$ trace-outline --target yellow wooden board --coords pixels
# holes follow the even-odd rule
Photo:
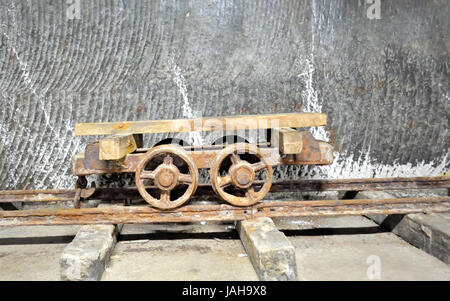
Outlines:
[[[297,154],[301,153],[303,145],[303,136],[302,132],[296,130],[291,128],[277,128],[272,130],[271,138],[271,142],[272,146],[278,148],[281,154]]]
[[[124,158],[126,155],[131,153],[137,149],[137,145],[135,141],[134,136],[130,134],[124,135],[115,135],[104,138],[100,140],[99,147],[99,160],[118,160]]]
[[[174,133],[200,131],[226,131],[252,129],[261,129],[287,127],[307,127],[322,126],[326,125],[326,114],[320,113],[287,113],[283,114],[257,115],[252,115],[225,117],[215,117],[192,119],[164,120],[138,121],[113,122],[91,123],[79,123],[75,125],[75,136],[100,135],[131,134],[160,133]]]

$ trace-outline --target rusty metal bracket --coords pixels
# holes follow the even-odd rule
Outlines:
[[[79,176],[75,184],[75,195],[73,200],[74,206],[75,209],[79,209],[81,206],[81,195],[82,189],[86,188],[87,184],[87,180],[86,177],[82,176]]]

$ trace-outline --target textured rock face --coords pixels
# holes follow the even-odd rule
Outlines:
[[[329,116],[329,128],[312,130],[317,138],[331,139],[336,145],[336,161],[331,167],[309,168],[290,167],[277,169],[275,177],[315,176],[319,177],[436,175],[449,169],[449,139],[448,135],[449,89],[448,63],[449,1],[381,1],[380,20],[367,18],[367,1],[228,1],[82,1],[21,1],[11,0],[0,2],[0,189],[72,187],[70,159],[74,153],[82,151],[89,138],[73,137],[73,127],[76,122],[163,119],[284,112],[326,112]],[[212,134],[176,135],[192,143],[209,143],[218,138]],[[167,135],[146,136],[145,144],[152,146]]]

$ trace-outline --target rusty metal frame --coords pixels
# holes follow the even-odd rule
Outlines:
[[[105,208],[22,210],[0,211],[0,226],[37,225],[94,224],[111,224],[169,222],[228,221],[241,220],[259,216],[276,217],[355,215],[376,214],[399,214],[441,212],[450,212],[450,196],[445,197],[430,197],[363,200],[332,200],[310,201],[263,201],[252,206],[242,207],[237,207],[221,203],[199,204],[194,202],[186,206],[167,210],[158,209],[148,205],[140,206],[116,206]],[[450,177],[417,177],[415,178],[387,178],[324,180],[307,180],[274,182],[271,189],[272,192],[312,191],[362,191],[412,189],[423,189],[450,188]],[[142,200],[136,188],[78,188],[77,189],[55,190],[0,191],[0,203],[15,202],[47,202],[72,201],[79,192],[81,200],[102,200],[107,201]],[[211,185],[201,185],[198,190],[199,194],[208,195],[214,195]]]
[[[136,150],[136,152],[129,154],[121,160],[99,160],[99,141],[94,141],[87,145],[84,153],[78,154],[73,157],[72,164],[72,168],[74,176],[85,176],[95,174],[120,173],[134,173],[150,148],[141,148]],[[331,147],[327,148],[328,144],[324,142],[314,140],[308,135],[304,135],[303,148],[301,154],[280,156],[279,150],[275,147],[270,146],[270,143],[259,143],[254,145],[258,147],[263,155],[271,166],[286,165],[322,165],[331,164],[332,158]],[[186,146],[182,148],[187,151],[192,158],[198,168],[213,168],[217,155],[228,145],[215,145],[211,146],[196,147]]]
[[[263,216],[270,217],[289,216],[293,217],[310,216],[360,215],[367,214],[406,214],[423,212],[427,213],[436,212],[450,212],[450,197],[436,197],[434,198],[407,198],[366,200],[332,200],[310,201],[267,201],[248,207],[236,207],[224,204],[212,205],[190,205],[168,210],[162,210],[146,206],[119,206],[105,208],[28,210],[10,211],[0,211],[0,226],[50,225],[85,224],[128,224],[166,222],[230,221],[241,220]]]

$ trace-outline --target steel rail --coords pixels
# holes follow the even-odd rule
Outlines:
[[[289,216],[293,217],[308,216],[364,215],[369,214],[400,214],[442,212],[450,212],[450,197],[443,197],[423,198],[369,199],[302,201],[265,201],[249,207],[237,207],[225,204],[203,205],[189,205],[169,210],[162,210],[147,206],[117,206],[97,208],[71,209],[50,209],[34,210],[0,211],[0,226],[49,225],[90,224],[128,224],[166,222],[230,221],[241,220],[264,216],[268,217]]]
[[[331,180],[327,179],[307,180],[293,180],[273,182],[270,192],[293,192],[298,191],[302,192],[319,191],[366,191],[389,190],[414,189],[423,189],[450,188],[450,177],[413,177],[411,178],[375,178],[345,179]],[[47,202],[70,201],[75,199],[76,189],[61,189],[59,190],[18,190],[0,191],[0,203],[21,202]],[[84,200],[103,200],[112,201],[135,200],[142,199],[136,187],[130,188],[92,188],[82,189],[80,197]],[[210,184],[203,184],[198,186],[196,195],[215,195],[215,194]]]

